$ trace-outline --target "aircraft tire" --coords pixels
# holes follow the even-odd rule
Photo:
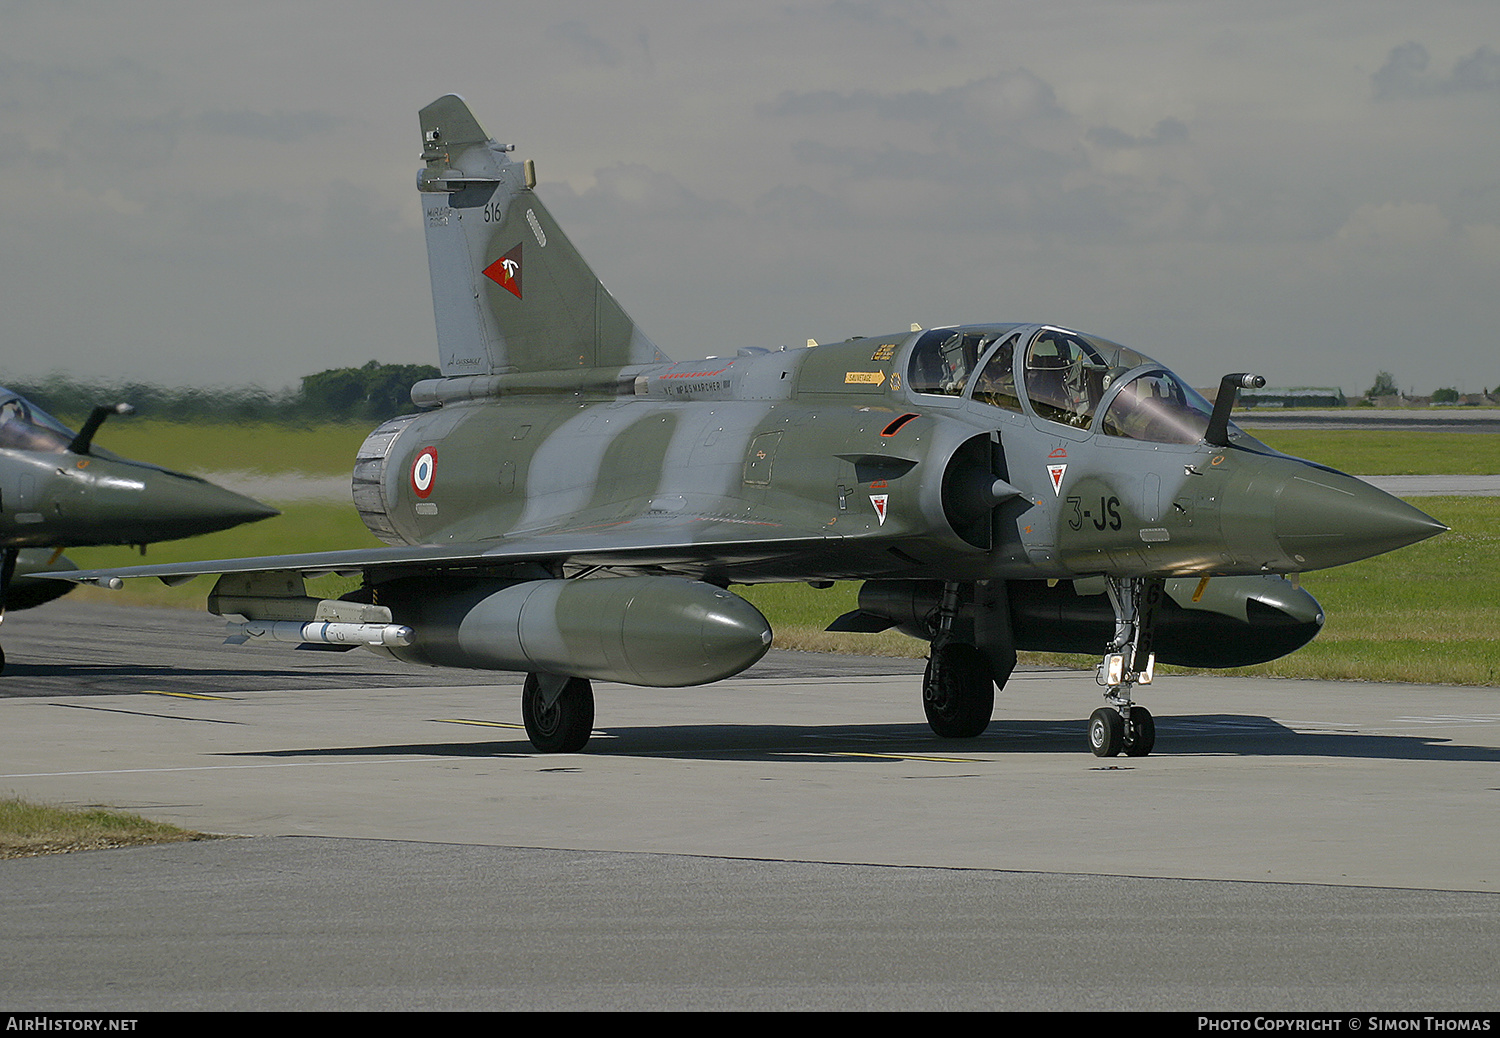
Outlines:
[[[569,753],[581,751],[588,741],[592,730],[594,714],[594,701],[590,681],[582,678],[568,678],[561,694],[551,708],[543,708],[540,684],[536,674],[528,674],[523,687],[522,710],[525,729],[534,748],[541,753]]]
[[[1116,709],[1109,707],[1100,707],[1091,716],[1088,730],[1090,747],[1094,755],[1100,757],[1113,757],[1118,755],[1124,747],[1124,720]]]
[[[1127,756],[1138,757],[1147,756],[1153,750],[1156,737],[1154,718],[1146,708],[1132,704],[1130,711],[1130,721],[1127,727],[1124,751]]]
[[[935,734],[944,738],[970,738],[983,734],[990,721],[994,703],[994,685],[977,647],[959,642],[950,642],[932,651],[923,679],[923,705],[929,725]]]

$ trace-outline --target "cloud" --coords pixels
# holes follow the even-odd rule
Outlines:
[[[1186,124],[1174,118],[1160,120],[1148,135],[1140,137],[1134,136],[1112,127],[1105,126],[1092,128],[1084,135],[1091,144],[1108,149],[1135,149],[1187,143],[1190,135]]]
[[[642,164],[618,163],[595,171],[595,185],[581,192],[573,191],[570,187],[549,185],[544,189],[549,197],[560,197],[575,219],[586,221],[606,218],[610,220],[692,222],[730,215],[737,211],[729,203],[697,194],[670,174]]]
[[[135,102],[156,94],[162,86],[162,75],[132,57],[118,56],[94,63],[69,58],[47,61],[0,52],[0,109],[27,110],[56,107],[61,103],[98,103],[100,99]]]
[[[648,31],[643,27],[637,30],[633,40],[621,36],[630,46],[626,49],[597,34],[580,20],[568,20],[549,25],[544,32],[545,38],[585,65],[611,69],[637,63],[649,68],[651,63]]]
[[[205,132],[279,143],[292,143],[326,134],[336,128],[342,120],[328,113],[311,111],[265,113],[246,109],[228,110],[205,111],[193,119],[195,128]]]
[[[934,37],[921,24],[906,16],[905,12],[912,4],[887,0],[832,0],[822,13],[832,21],[843,21],[871,29],[892,32],[903,46],[950,51],[959,49],[959,40],[949,32]],[[922,18],[930,18],[939,8],[932,4],[917,5]]]
[[[1479,47],[1471,54],[1459,59],[1448,76],[1428,75],[1430,56],[1422,43],[1408,42],[1392,48],[1385,63],[1371,78],[1375,99],[1381,101],[1429,97],[1461,93],[1500,93],[1500,54],[1486,46]]]
[[[982,133],[988,136],[1000,126],[1039,119],[1056,120],[1068,118],[1050,84],[1025,68],[978,78],[953,87],[933,91],[917,90],[886,94],[866,89],[844,92],[828,90],[809,92],[787,92],[765,109],[767,115],[788,117],[869,114],[883,120],[916,123]]]
[[[1436,205],[1424,203],[1386,203],[1365,205],[1358,208],[1336,235],[1338,239],[1361,249],[1397,253],[1430,247],[1444,240],[1452,229],[1452,224]]]
[[[817,137],[793,140],[790,155],[811,182],[765,193],[757,206],[776,219],[806,219],[811,226],[840,227],[856,221],[930,232],[1027,232],[1053,239],[1150,238],[1179,228],[1203,211],[1168,160],[1121,164],[1084,146],[1088,142],[1101,152],[1147,151],[1192,143],[1187,123],[1173,117],[1159,119],[1148,133],[1137,137],[1110,126],[1086,129],[1083,120],[1063,105],[1051,82],[1026,68],[998,71],[945,88],[882,93],[871,89],[786,92],[762,111],[768,118],[802,123],[821,132]]]
[[[846,228],[858,226],[857,215],[851,210],[847,200],[805,185],[780,185],[767,192],[754,202],[754,210],[758,218],[790,227],[811,226]]]
[[[1472,54],[1458,61],[1455,65],[1452,79],[1453,89],[1465,91],[1500,92],[1500,55],[1487,47],[1481,47]]]

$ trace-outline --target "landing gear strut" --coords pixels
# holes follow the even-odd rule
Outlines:
[[[594,714],[594,700],[590,683],[587,679],[529,672],[523,685],[522,710],[525,729],[534,748],[541,753],[569,753],[581,751],[591,736]]]
[[[1155,612],[1163,593],[1164,580],[1157,578],[1126,578],[1106,577],[1106,590],[1115,612],[1116,624],[1115,635],[1096,671],[1096,681],[1106,689],[1104,695],[1109,705],[1094,711],[1089,724],[1089,745],[1095,756],[1114,757],[1123,752],[1129,756],[1147,756],[1156,743],[1154,718],[1147,709],[1132,702],[1132,690],[1135,684],[1151,684],[1155,661],[1152,645]]]
[[[3,622],[7,593],[13,577],[20,549],[12,548],[6,548],[0,551],[0,622]],[[0,673],[3,673],[5,659],[3,649],[0,649]]]

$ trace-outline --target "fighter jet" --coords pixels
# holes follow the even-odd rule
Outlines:
[[[126,404],[97,406],[77,434],[23,397],[0,386],[0,620],[5,610],[37,607],[69,591],[71,584],[38,578],[41,573],[76,569],[61,552],[68,547],[123,544],[145,545],[210,532],[278,514],[276,510],[198,478],[121,457],[91,444],[106,417],[132,411]],[[0,650],[0,671],[5,663]]]
[[[535,192],[535,168],[489,137],[460,98],[448,95],[420,111],[423,168],[419,172],[442,376],[413,386],[418,413],[395,418],[372,431],[354,462],[353,498],[368,527],[390,547],[78,574],[116,586],[124,576],[219,574],[208,608],[229,618],[232,640],[366,646],[413,663],[523,671],[522,716],[539,752],[582,750],[594,724],[593,679],[667,688],[712,682],[749,668],[772,643],[770,624],[730,586],[763,582],[863,580],[858,610],[833,619],[833,630],[872,631],[895,627],[932,643],[921,700],[936,735],[963,739],[983,732],[1020,649],[1097,652],[1105,703],[1090,718],[1089,746],[1097,756],[1150,753],[1155,721],[1134,696],[1161,661],[1222,668],[1274,658],[1306,644],[1324,621],[1318,604],[1285,575],[1348,563],[1424,539],[1445,526],[1357,478],[1271,450],[1229,421],[1237,389],[1263,382],[1244,372],[1224,376],[1213,405],[1170,369],[1135,349],[1055,324],[1014,322],[907,330],[803,348],[749,349],[678,362],[666,358],[608,293]],[[306,595],[304,577],[333,572],[360,576],[361,588],[337,600]]]

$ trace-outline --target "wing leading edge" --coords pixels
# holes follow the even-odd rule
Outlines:
[[[268,572],[296,572],[306,576],[420,568],[428,571],[489,569],[531,563],[696,573],[801,557],[839,544],[844,538],[827,534],[799,532],[775,524],[747,523],[735,529],[724,520],[704,519],[699,538],[683,538],[684,519],[675,516],[670,526],[655,527],[641,519],[609,530],[573,530],[493,541],[445,545],[416,545],[173,563],[37,574],[52,579],[115,587],[128,578],[154,577],[174,586],[198,576]]]

